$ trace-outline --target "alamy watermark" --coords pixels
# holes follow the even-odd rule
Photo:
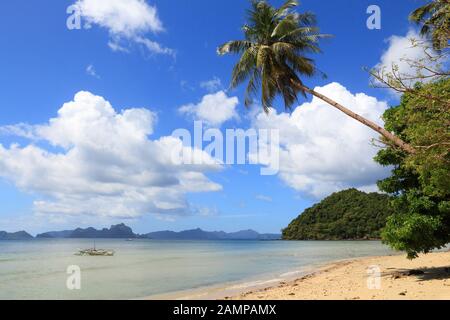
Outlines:
[[[66,271],[69,276],[67,278],[66,282],[66,286],[68,290],[81,290],[81,269],[79,266],[75,265],[72,265],[68,266]]]
[[[381,270],[379,266],[375,265],[372,265],[367,268],[367,275],[368,273],[367,282],[367,288],[370,290],[380,290],[381,288]]]
[[[380,30],[381,28],[381,8],[377,5],[370,5],[367,9],[366,13],[370,15],[366,21],[366,25],[369,30]]]
[[[66,25],[69,30],[80,30],[82,27],[82,15],[80,7],[75,4],[70,6],[66,9],[66,13],[69,15],[66,21]]]
[[[214,158],[219,164],[231,165],[263,165],[259,172],[264,176],[275,175],[279,172],[279,158],[280,142],[278,129],[226,129],[225,134],[220,130],[216,128],[209,128],[204,126],[202,121],[195,121],[194,124],[193,136],[188,129],[178,129],[173,132],[172,136],[180,139],[183,143],[183,148],[174,150],[172,154],[172,161],[176,164],[191,164],[196,165],[209,164],[205,162]]]

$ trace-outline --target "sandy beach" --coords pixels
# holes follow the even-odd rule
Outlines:
[[[391,300],[420,299],[450,300],[450,252],[439,252],[421,256],[417,259],[410,261],[403,255],[364,258],[338,262],[327,265],[316,272],[288,282],[282,282],[274,286],[243,293],[233,297],[229,297],[225,299],[242,300],[325,300],[331,299],[342,300]]]

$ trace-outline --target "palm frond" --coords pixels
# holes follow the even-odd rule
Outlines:
[[[241,57],[240,61],[236,64],[233,70],[232,75],[231,87],[234,88],[236,87],[248,78],[255,68],[256,62],[256,51],[252,46],[245,51]]]
[[[261,76],[259,71],[260,70],[255,68],[252,75],[249,80],[245,93],[245,98],[244,103],[246,107],[250,107],[253,103],[253,98],[257,95],[258,91],[258,87],[261,85]]]
[[[435,4],[434,2],[430,2],[430,3],[423,6],[417,9],[410,14],[409,19],[414,22],[418,23],[422,22],[427,15],[432,11],[435,6]]]
[[[290,15],[284,19],[279,22],[274,29],[271,35],[272,38],[280,38],[285,36],[294,30],[298,27],[298,20],[296,20],[294,16]]]
[[[290,13],[291,10],[299,5],[299,1],[295,0],[287,0],[281,7],[276,10],[276,16],[277,18],[281,18],[285,16]]]
[[[217,50],[217,51],[219,55],[223,55],[229,53],[241,53],[243,52],[250,47],[251,47],[252,43],[248,41],[242,40],[237,40],[235,41],[230,41],[220,46]]]
[[[409,19],[417,24],[423,25],[420,32],[422,36],[430,36],[434,49],[438,51],[448,47],[448,42],[450,39],[450,0],[434,0],[429,3],[417,9],[410,14]]]

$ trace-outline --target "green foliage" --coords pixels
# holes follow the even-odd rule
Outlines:
[[[394,196],[392,203],[395,214],[389,218],[382,235],[384,242],[388,244],[395,249],[407,252],[409,258],[415,258],[420,253],[427,253],[436,248],[441,248],[450,242],[450,112],[449,108],[450,96],[450,78],[441,81],[425,85],[417,85],[415,91],[404,95],[399,106],[387,110],[384,116],[386,128],[399,136],[417,149],[417,153],[408,155],[395,148],[389,147],[380,151],[375,159],[380,164],[393,167],[391,176],[377,183],[380,189]]]
[[[288,240],[334,240],[357,239],[379,239],[381,230],[385,226],[387,217],[393,213],[392,209],[389,205],[389,196],[376,193],[366,193],[353,189],[349,189],[331,195],[312,207],[305,210],[299,217],[292,221],[288,227],[283,230],[283,239]]]
[[[416,10],[410,14],[410,20],[422,25],[421,34],[424,35],[431,35],[434,49],[440,50],[448,47],[448,42],[450,38],[450,0],[434,0]]]

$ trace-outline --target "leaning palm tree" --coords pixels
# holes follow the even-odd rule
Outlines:
[[[421,34],[425,36],[431,36],[434,49],[441,50],[448,47],[448,42],[450,38],[450,0],[434,0],[429,3],[419,8],[412,12],[409,18],[412,21],[422,25]]]
[[[319,53],[318,40],[327,36],[320,34],[318,29],[315,25],[315,16],[311,13],[298,14],[293,11],[298,5],[298,0],[289,0],[278,9],[261,0],[251,0],[251,7],[248,11],[248,23],[243,28],[245,40],[230,41],[218,48],[218,54],[223,55],[229,53],[241,54],[240,60],[234,68],[232,76],[231,87],[236,87],[248,79],[245,100],[246,107],[251,105],[256,94],[261,90],[261,103],[267,113],[272,106],[272,102],[277,95],[281,95],[286,108],[291,108],[296,101],[299,94],[304,96],[308,93],[320,99],[381,134],[387,142],[396,145],[408,153],[415,153],[414,148],[377,124],[355,113],[333,100],[305,86],[300,76],[312,76],[319,72],[316,67],[313,60],[305,56],[305,53]]]

